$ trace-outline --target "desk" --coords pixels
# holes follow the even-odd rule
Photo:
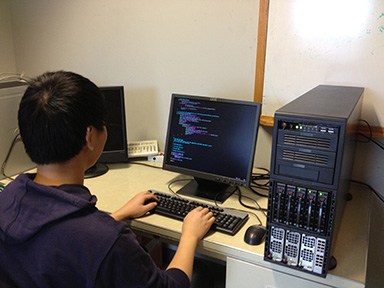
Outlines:
[[[365,286],[366,254],[368,242],[368,214],[369,194],[367,190],[362,191],[352,190],[353,200],[347,203],[334,253],[338,263],[337,267],[328,273],[327,277],[323,278],[271,263],[263,261],[264,245],[254,246],[248,245],[243,240],[244,232],[250,225],[257,224],[258,220],[252,214],[248,221],[235,236],[231,236],[217,232],[209,232],[197,247],[197,252],[214,258],[226,261],[227,266],[226,279],[226,287],[271,287],[337,287],[360,288]],[[176,179],[186,179],[190,177],[171,172],[136,164],[112,164],[108,173],[99,177],[85,180],[85,184],[98,199],[97,206],[100,210],[112,212],[118,209],[138,192],[153,189],[164,192],[168,192],[168,184]],[[181,234],[182,222],[158,215],[152,214],[138,219],[129,220],[129,224],[134,231],[152,237],[158,237],[166,243],[177,243]],[[238,197],[233,195],[221,206],[247,210],[238,203]],[[243,194],[249,196],[258,201],[261,207],[267,208],[267,198],[257,196],[246,189],[242,189]],[[256,211],[258,215],[265,226],[266,219],[262,212]],[[161,168],[160,163],[146,162],[142,162]],[[175,183],[172,187],[177,191],[179,184]]]

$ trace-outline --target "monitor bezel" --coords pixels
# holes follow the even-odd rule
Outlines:
[[[165,155],[162,168],[165,170],[180,173],[186,175],[192,176],[196,178],[203,179],[227,185],[236,186],[249,187],[251,181],[256,148],[260,117],[261,113],[261,103],[248,101],[211,97],[207,96],[189,95],[175,93],[171,95],[171,103],[169,113],[165,147],[164,151]],[[210,173],[182,167],[180,167],[169,162],[169,158],[167,152],[169,149],[169,145],[172,145],[171,126],[173,117],[177,117],[174,110],[175,101],[179,98],[185,98],[193,100],[202,100],[206,101],[226,103],[234,105],[244,105],[256,107],[255,124],[255,128],[252,132],[252,138],[250,158],[248,162],[246,180],[241,180],[231,177]]]

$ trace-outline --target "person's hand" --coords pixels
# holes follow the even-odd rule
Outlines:
[[[144,215],[149,211],[153,209],[157,206],[157,202],[158,200],[152,193],[148,191],[144,191],[137,194],[125,204],[125,205],[115,212],[110,215],[117,220],[123,220],[127,218],[136,218],[140,217]]]
[[[192,275],[193,265],[196,248],[198,241],[202,239],[208,231],[215,220],[212,212],[210,212],[208,208],[198,207],[188,213],[183,222],[182,233],[178,247],[176,252],[171,262],[167,268],[167,270],[173,268],[177,268],[185,272],[191,281]]]
[[[210,212],[208,208],[198,207],[193,210],[187,214],[187,215],[184,219],[182,231],[182,235],[188,238],[199,240],[203,238],[208,231],[212,225],[214,223],[215,219],[212,212]]]

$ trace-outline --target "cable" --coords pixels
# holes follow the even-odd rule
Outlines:
[[[249,189],[255,194],[261,197],[268,197],[268,195],[262,194],[258,192],[255,190],[254,189],[254,188],[250,186]],[[268,189],[263,189],[261,190],[267,190],[268,192]],[[259,188],[261,189],[260,187]]]
[[[1,171],[2,175],[7,178],[11,180],[13,180],[15,179],[11,177],[7,175],[6,176],[5,170],[7,163],[8,160],[14,147],[17,142],[21,141],[21,140],[19,132],[14,138],[9,149],[5,159],[3,163],[2,162]]]
[[[364,136],[368,138],[368,140],[366,141],[357,140],[357,142],[365,143],[369,143],[370,139],[372,139],[372,130],[370,125],[367,121],[363,119],[359,119],[359,121],[364,122],[367,126],[369,130],[370,134],[370,136],[368,137],[361,133],[357,133],[360,135]]]
[[[15,79],[24,82],[28,84],[31,79],[25,76],[24,72],[19,74],[15,73],[9,73],[3,72],[5,73],[0,73],[0,82],[6,80]],[[11,177],[7,175],[6,176],[5,170],[7,162],[14,147],[17,142],[21,140],[19,132],[14,138],[11,145],[6,157],[1,167],[1,174],[5,177],[11,180],[15,179]]]
[[[169,191],[176,195],[178,197],[180,197],[180,195],[176,194],[178,193],[174,191],[171,187],[171,185],[172,185],[177,182],[185,181],[189,181],[194,180],[190,178],[188,179],[176,179],[168,183],[168,187]]]
[[[264,194],[261,193],[255,190],[255,188],[266,191],[269,191],[269,186],[270,180],[269,182],[270,176],[270,172],[268,169],[260,167],[257,167],[257,169],[263,170],[267,172],[268,173],[253,173],[252,175],[251,184],[249,187],[250,190],[257,195],[263,197],[268,197],[268,195]],[[259,183],[256,181],[267,181],[264,183]]]
[[[262,211],[265,216],[266,216],[267,209],[261,207],[255,199],[253,199],[250,197],[242,195],[241,190],[238,188],[237,187],[238,197],[239,195],[238,199],[239,203],[244,207],[248,208],[249,209],[257,210],[258,211]],[[251,206],[247,204],[245,204],[242,200],[242,198],[244,198],[251,201],[255,203],[257,207]]]
[[[366,141],[357,140],[358,142],[365,143],[372,142],[378,146],[380,148],[384,150],[384,145],[383,145],[377,141],[372,138],[372,129],[370,125],[366,120],[360,119],[358,120],[362,122],[363,122],[368,126],[369,132],[370,132],[369,137],[364,134],[360,133],[357,134],[364,137],[368,140]]]
[[[157,169],[162,169],[162,167],[152,165],[144,163],[132,161],[131,161],[128,163],[133,164],[140,165],[149,167]]]
[[[263,224],[261,220],[256,213],[252,212],[253,211],[248,211],[240,209],[227,207],[223,207],[226,209],[237,211],[239,211],[249,214],[253,215],[259,222],[262,227],[263,225]]]
[[[366,183],[359,181],[355,180],[351,180],[351,182],[359,184],[365,186],[371,190],[383,203],[384,201],[384,196],[383,196],[374,189],[373,187]]]
[[[268,173],[252,173],[252,182],[257,185],[260,186],[268,186],[269,182],[270,175],[270,171],[268,169],[260,167],[256,167],[256,169],[258,169],[266,171]],[[266,183],[262,184],[255,182],[260,180],[269,180]]]
[[[24,72],[22,73],[7,73],[5,72],[0,74],[0,81],[6,80],[10,80],[13,79],[21,81],[27,83],[29,83],[31,79],[25,76]]]
[[[375,140],[370,138],[367,136],[363,134],[359,133],[358,133],[359,135],[364,137],[368,139],[368,141],[358,141],[364,143],[372,142],[378,146],[380,148],[384,150],[384,146]]]
[[[263,176],[267,175],[269,179],[270,173],[269,169],[268,169],[261,167],[256,167],[254,168],[258,169],[268,172],[266,173],[253,173],[253,175],[258,175]]]
[[[266,209],[261,208],[259,204],[253,199],[249,197],[245,196],[243,196],[240,189],[238,188],[237,190],[239,198],[238,197],[239,202],[243,207],[254,210],[261,211],[265,216],[266,217],[265,211],[264,210]],[[243,197],[254,202],[260,208],[253,207],[255,206],[250,206],[246,204],[241,200]],[[228,208],[231,209],[236,210],[243,211],[250,214],[254,215],[258,220],[261,226],[262,225],[263,225],[261,220],[256,213],[248,211],[240,210],[242,209]]]

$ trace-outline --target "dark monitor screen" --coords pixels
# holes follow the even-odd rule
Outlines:
[[[126,130],[125,104],[124,97],[124,86],[112,86],[110,87],[99,87],[105,98],[105,102],[108,113],[106,124],[108,136],[103,152],[95,165],[86,171],[86,177],[94,177],[106,173],[109,168],[101,163],[111,163],[128,162],[128,154]]]
[[[127,145],[126,126],[125,107],[124,94],[124,90],[123,86],[118,86],[114,87],[99,87],[105,97],[106,107],[108,111],[108,117],[106,123],[108,133],[108,137],[102,154],[99,159],[99,162],[107,163],[124,162],[128,162],[128,152]]]
[[[177,192],[206,199],[214,199],[221,203],[234,192],[236,186],[248,187],[251,179],[260,115],[261,103],[196,96],[174,94],[172,95],[165,151],[165,157],[163,165],[163,169],[177,172],[188,175],[194,176],[194,180]]]

